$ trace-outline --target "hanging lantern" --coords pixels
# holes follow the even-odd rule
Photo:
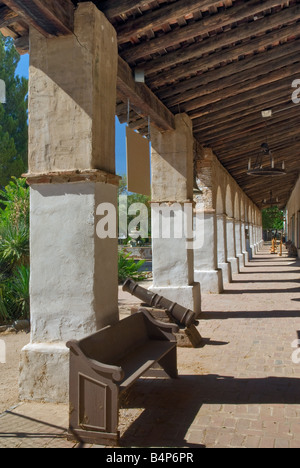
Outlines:
[[[273,193],[274,192],[270,191],[270,198],[268,199],[263,199],[261,203],[263,205],[267,207],[270,207],[277,206],[279,202],[279,198],[277,197],[273,197]]]
[[[252,169],[252,165],[251,159],[250,157],[248,164],[248,169],[247,174],[253,176],[279,176],[286,175],[285,166],[285,162],[283,162],[281,167],[276,167],[275,159],[267,143],[263,143],[261,146],[261,151],[258,155]],[[265,165],[265,160],[268,155],[269,157],[269,165]]]

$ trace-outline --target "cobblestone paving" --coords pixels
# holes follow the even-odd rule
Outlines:
[[[199,325],[199,330],[203,338],[203,346],[198,349],[178,348],[178,359],[180,378],[176,380],[158,379],[142,379],[134,385],[124,400],[120,413],[121,445],[128,447],[143,447],[272,448],[300,448],[300,366],[297,362],[298,354],[297,341],[300,336],[300,262],[286,257],[271,256],[265,247],[242,271],[226,289],[224,295],[203,295],[203,312]],[[0,417],[0,447],[75,447],[66,438],[68,411],[66,405],[57,405],[24,403]]]
[[[226,287],[225,295],[203,295],[203,314],[198,328],[204,340],[204,346],[199,349],[179,349],[178,355],[180,374],[180,380],[148,383],[141,381],[133,388],[130,400],[136,408],[140,400],[146,408],[124,434],[123,444],[129,444],[158,446],[164,444],[171,446],[220,447],[300,447],[300,365],[292,361],[292,353],[298,350],[292,347],[300,334],[300,263],[290,258],[274,256],[265,248],[234,278],[234,282]]]

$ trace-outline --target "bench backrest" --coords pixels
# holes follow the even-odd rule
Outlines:
[[[149,339],[147,329],[146,322],[147,318],[142,313],[138,313],[126,318],[111,326],[109,326],[97,332],[90,336],[79,341],[79,345],[84,354],[90,358],[103,363],[112,365],[117,364],[120,359],[130,352],[145,342]]]

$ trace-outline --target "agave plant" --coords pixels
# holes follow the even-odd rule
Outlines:
[[[29,267],[25,265],[21,265],[15,269],[13,276],[8,280],[7,280],[5,289],[7,306],[9,313],[11,319],[29,319],[30,311],[29,286],[29,280],[30,274]]]
[[[22,318],[29,318],[29,192],[24,179],[13,179],[4,191],[0,191],[1,201],[0,206],[0,322],[6,322]]]
[[[29,258],[29,231],[28,227],[22,222],[17,226],[12,223],[7,222],[0,227],[0,258],[2,263],[6,263],[12,267],[24,264],[28,264]]]

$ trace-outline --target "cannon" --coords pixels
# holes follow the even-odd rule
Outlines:
[[[196,316],[195,312],[167,299],[144,288],[140,286],[130,278],[127,278],[125,282],[122,287],[123,291],[127,292],[133,295],[142,301],[149,306],[154,308],[163,309],[167,310],[176,323],[181,326],[188,327],[194,324],[197,325]]]

